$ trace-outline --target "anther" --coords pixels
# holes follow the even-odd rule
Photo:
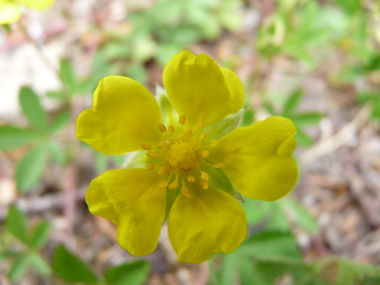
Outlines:
[[[160,183],[158,187],[159,189],[163,189],[167,187],[168,185],[168,183],[167,182],[163,182],[161,183]]]
[[[149,171],[154,169],[154,164],[152,163],[150,164],[148,164],[144,169],[145,171]]]
[[[205,151],[202,151],[202,156],[203,158],[207,158],[209,156],[209,152],[207,150],[203,150]]]
[[[203,117],[200,117],[199,124],[198,123],[199,130],[202,130],[204,126],[204,122]]]
[[[179,124],[184,125],[185,123],[185,116],[184,115],[180,115],[179,120]]]
[[[224,164],[222,163],[216,163],[212,166],[215,168],[220,168],[224,166]]]
[[[191,137],[192,135],[192,130],[187,130],[185,133],[186,136]]]
[[[171,190],[175,189],[179,187],[179,184],[177,180],[173,182],[169,185],[168,189],[169,188]]]
[[[146,154],[148,157],[153,158],[157,158],[158,156],[157,152],[153,151],[147,151]]]
[[[195,177],[193,175],[189,175],[188,177],[187,175],[187,180],[190,182],[194,182],[195,181]]]
[[[192,197],[190,195],[187,187],[182,187],[181,190],[182,194],[187,198],[188,198]]]
[[[161,147],[165,147],[167,145],[167,141],[160,141],[162,142],[158,143],[158,146]]]
[[[163,167],[162,166],[158,172],[159,175],[164,175],[168,172],[168,168],[164,166]]]
[[[207,181],[203,180],[201,180],[201,185],[203,189],[208,189],[209,185],[208,185]]]
[[[219,143],[218,141],[214,140],[211,141],[211,146],[213,147],[217,147]]]
[[[199,136],[199,142],[203,141],[206,137],[206,133],[201,133]]]
[[[174,127],[170,125],[169,124],[168,130],[169,132],[174,133]]]
[[[161,123],[159,124],[158,125],[159,130],[163,133],[166,132],[166,127]]]
[[[143,143],[142,145],[141,143],[141,147],[146,150],[151,150],[152,149],[152,145],[150,144]]]
[[[209,175],[205,172],[201,172],[201,178],[205,181],[209,181],[210,179]]]

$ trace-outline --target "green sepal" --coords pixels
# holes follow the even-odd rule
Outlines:
[[[164,224],[168,219],[168,218],[171,208],[181,191],[180,190],[182,186],[181,184],[180,187],[177,188],[172,190],[167,189],[167,195],[165,213],[165,217],[163,223]]]
[[[206,127],[201,131],[207,134],[206,139],[205,137],[204,143],[208,143],[212,141],[213,140],[218,140],[238,127],[246,111],[245,109],[241,109],[240,111],[234,114],[232,114],[228,116],[224,119],[212,125]]]
[[[162,116],[162,120],[163,124],[167,126],[168,125],[176,126],[178,121],[179,117],[177,113],[169,99],[166,93],[165,89],[158,85],[156,85],[156,98],[160,107]]]
[[[229,194],[239,201],[243,203],[245,203],[244,197],[239,193],[231,182],[230,180],[222,170],[207,165],[203,165],[202,170],[206,172],[210,177],[210,181],[209,179],[208,184],[225,192]]]

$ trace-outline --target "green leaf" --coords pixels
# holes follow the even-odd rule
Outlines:
[[[108,268],[105,272],[104,275],[107,284],[112,285],[138,285],[142,284],[146,281],[151,267],[148,261],[141,260],[136,262],[128,263],[115,267]]]
[[[204,128],[203,133],[204,131],[207,135],[206,139],[204,140],[206,144],[207,143],[211,142],[213,140],[219,140],[219,139],[227,134],[237,128],[242,120],[243,117],[247,110],[242,109],[238,112],[234,114],[232,114],[228,116],[224,119],[210,126]]]
[[[347,13],[351,14],[361,9],[361,0],[336,0],[336,1]]]
[[[63,165],[66,161],[66,155],[64,151],[56,142],[52,141],[49,142],[45,144],[52,158],[52,160],[58,164]]]
[[[43,247],[47,241],[49,236],[51,226],[49,221],[42,221],[41,223],[36,226],[33,232],[30,244],[31,247],[37,249]]]
[[[19,147],[32,141],[36,139],[39,135],[28,130],[15,127],[6,125],[2,125],[4,126],[0,126],[0,150],[5,150]]]
[[[297,125],[310,125],[317,124],[323,117],[323,115],[319,113],[313,112],[307,112],[309,113],[304,113],[296,115],[289,116],[290,119]]]
[[[305,147],[311,147],[314,143],[314,141],[308,136],[304,133],[299,130],[298,129],[298,133],[295,136],[297,143]]]
[[[65,99],[65,98],[64,94],[60,91],[50,91],[46,93],[46,95],[47,97],[55,100],[64,101]]]
[[[29,152],[19,163],[16,170],[15,177],[19,190],[24,192],[30,190],[30,188],[34,186],[40,179],[46,166],[47,156],[46,147],[41,146]]]
[[[243,203],[245,202],[243,197],[236,189],[229,179],[224,173],[224,172],[219,169],[207,165],[203,165],[202,170],[206,172],[210,177],[209,185],[222,190],[229,194],[239,201]]]
[[[279,204],[283,207],[284,211],[289,213],[293,218],[298,225],[311,233],[317,233],[319,229],[318,223],[316,221],[307,210],[307,209],[302,206],[301,204],[296,201],[289,198],[284,198],[279,201]]]
[[[75,93],[75,90],[77,86],[77,82],[78,82],[76,74],[70,63],[67,59],[62,58],[60,61],[60,73],[63,80],[67,85],[72,93]]]
[[[72,283],[89,283],[91,284],[99,282],[96,274],[92,271],[91,267],[69,251],[62,245],[61,245],[56,249],[54,258],[53,267],[55,273],[67,282]]]
[[[29,262],[30,262],[39,274],[44,275],[42,276],[48,275],[52,272],[51,271],[50,267],[46,262],[38,253],[34,252],[29,252],[31,253],[28,253]]]
[[[107,169],[108,163],[108,156],[102,153],[98,152],[96,152],[95,156],[95,160],[94,167],[95,171],[99,173],[99,172],[103,172]]]
[[[5,259],[9,259],[18,257],[20,256],[19,252],[8,250],[2,250],[4,251],[0,251],[0,262]]]
[[[21,241],[25,244],[29,246],[30,242],[30,237],[27,230],[27,223],[25,215],[21,210],[14,206],[10,206],[8,214],[6,221],[7,226],[10,232]]]
[[[64,127],[69,123],[70,117],[71,115],[69,111],[63,111],[59,113],[54,117],[53,123],[51,128],[53,132],[59,131],[60,129]]]
[[[284,116],[288,116],[288,115],[293,113],[293,112],[300,102],[303,96],[303,90],[301,89],[297,89],[288,99],[285,103],[283,113],[284,111]]]
[[[8,278],[12,281],[16,282],[17,281],[24,276],[30,266],[31,263],[28,255],[26,254],[21,256],[16,260],[8,274]]]
[[[254,113],[252,109],[249,109],[245,112],[240,125],[243,126],[248,126],[252,124],[254,120]]]
[[[42,106],[38,97],[31,88],[26,87],[22,87],[20,91],[19,96],[20,104],[24,114],[28,119],[31,124],[38,130],[43,131],[47,129],[48,125],[48,120],[47,115]]]

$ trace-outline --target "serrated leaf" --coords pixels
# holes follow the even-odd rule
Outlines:
[[[30,252],[29,254],[28,252],[28,258],[30,263],[35,269],[39,274],[44,275],[42,276],[48,275],[52,272],[51,271],[50,267],[46,262],[38,253],[34,252]]]
[[[32,132],[28,130],[15,127],[6,125],[2,125],[4,126],[0,126],[0,150],[5,150],[19,147],[32,141],[39,137],[40,136],[36,133]]]
[[[54,258],[53,267],[55,273],[67,282],[72,283],[88,283],[92,284],[98,282],[98,279],[96,275],[88,264],[84,262],[75,255],[73,254],[62,245],[61,245],[56,249]]]
[[[55,116],[51,128],[53,132],[55,132],[66,126],[69,122],[70,118],[71,115],[69,111],[63,111],[61,112]]]
[[[47,241],[49,236],[50,230],[51,227],[50,222],[45,220],[36,226],[33,232],[30,244],[31,247],[37,249],[43,247]]]
[[[52,160],[56,163],[61,165],[65,163],[66,161],[66,155],[64,151],[56,142],[52,141],[49,142],[45,144],[51,156]]]
[[[288,115],[293,113],[293,112],[300,102],[303,96],[303,90],[301,89],[297,89],[288,99],[285,103],[284,108],[284,116],[288,116]]]
[[[27,254],[20,256],[15,262],[11,268],[11,269],[8,274],[8,277],[10,280],[15,282],[22,278],[25,274],[30,266],[30,260]]]
[[[148,261],[141,260],[136,262],[128,263],[115,267],[108,268],[105,272],[104,275],[107,284],[112,285],[138,285],[143,284],[146,280],[148,276],[151,267]]]
[[[46,165],[47,157],[47,152],[45,146],[41,146],[31,151],[19,162],[16,170],[15,177],[19,190],[23,192],[27,191],[37,183],[40,179],[42,175]]]
[[[19,94],[19,98],[20,104],[24,114],[28,119],[31,124],[38,130],[43,131],[47,129],[48,125],[48,120],[47,115],[42,106],[38,97],[31,88],[26,87],[22,87]]]
[[[21,210],[14,206],[9,207],[8,215],[6,221],[7,226],[11,233],[21,241],[25,244],[29,246],[30,242],[30,237],[27,230],[27,223],[25,215]]]

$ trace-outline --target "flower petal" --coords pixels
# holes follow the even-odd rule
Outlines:
[[[178,256],[178,261],[182,262],[198,264],[210,258],[213,253],[229,253],[235,250],[246,239],[247,233],[246,216],[243,207],[231,196],[216,188],[210,187],[207,190],[195,188],[194,184],[189,185],[190,198],[186,198],[181,193],[177,198],[173,205],[169,214],[168,231],[170,241],[174,249]]]
[[[243,85],[237,75],[233,72],[224,68],[220,68],[216,62],[206,54],[200,54],[196,57],[191,51],[183,51],[173,57],[166,66],[163,73],[163,82],[169,98],[175,108],[180,115],[185,115],[186,119],[186,126],[191,129],[195,130],[201,116],[203,118],[206,126],[213,124],[221,120],[230,114],[235,113],[243,106],[245,93]]]
[[[158,184],[162,182],[163,177],[158,175],[156,171],[151,171],[147,172],[142,169],[137,168],[135,169],[116,169],[107,171],[92,181],[86,194],[86,202],[91,213],[108,219],[118,226],[117,239],[119,245],[130,253],[135,256],[141,256],[146,255],[154,251],[157,245],[161,227],[165,215],[166,195],[166,189],[158,189]]]
[[[102,79],[94,93],[93,102],[93,108],[85,110],[78,116],[76,124],[76,137],[92,146],[96,150],[109,155],[119,155],[124,153],[141,149],[141,144],[145,143],[154,145],[163,140],[163,136],[157,126],[161,121],[161,113],[158,105],[152,94],[144,87],[139,83],[129,78],[120,76],[110,76]]]
[[[18,20],[20,16],[20,12],[19,7],[18,5],[9,1],[0,0],[0,25],[12,23],[17,21]]]
[[[254,199],[269,201],[273,201],[281,198],[291,191],[297,181],[298,173],[297,167],[292,155],[296,147],[296,141],[294,136],[297,132],[294,124],[291,120],[279,116],[275,117],[271,117],[263,121],[256,122],[247,127],[241,127],[224,136],[219,142],[218,147],[210,151],[210,161],[216,162],[225,164],[221,169],[231,180],[238,191],[245,196]]]

